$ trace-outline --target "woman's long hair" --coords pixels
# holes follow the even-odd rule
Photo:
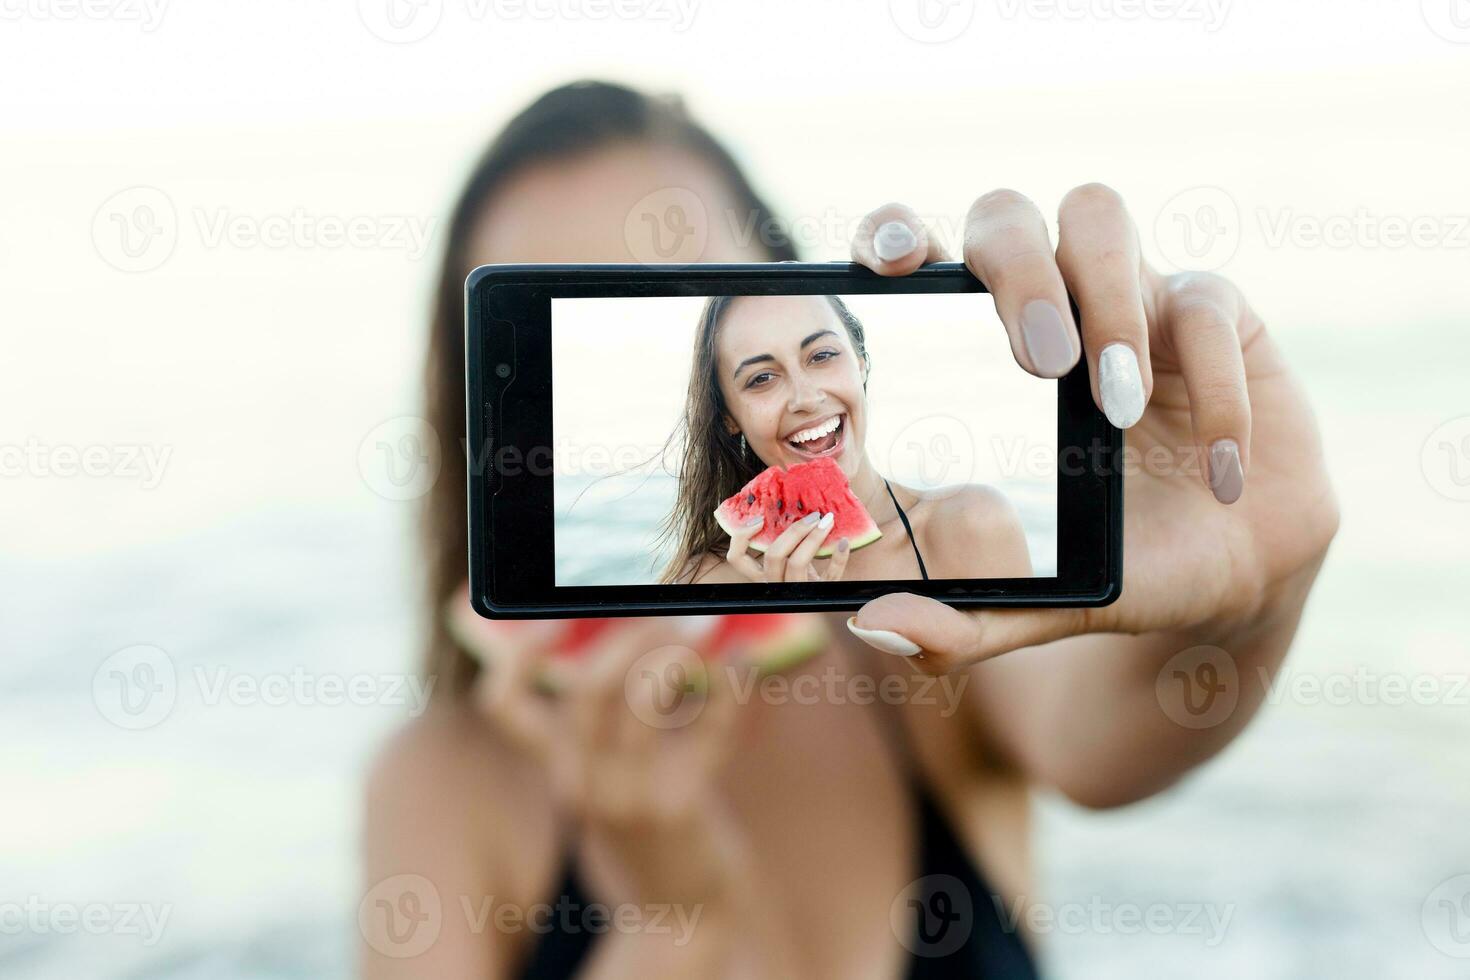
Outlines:
[[[685,149],[714,169],[724,180],[735,207],[752,220],[771,261],[797,260],[797,251],[763,200],[758,196],[728,151],[690,117],[677,98],[651,97],[622,86],[586,80],[561,86],[542,95],[514,118],[498,134],[473,169],[451,215],[443,263],[436,283],[426,366],[426,417],[440,436],[444,460],[443,474],[424,499],[421,537],[426,561],[425,596],[429,642],[426,654],[426,673],[436,678],[435,691],[453,696],[465,692],[478,672],[478,663],[458,648],[444,625],[442,609],[467,576],[467,506],[464,480],[455,476],[466,471],[464,400],[464,280],[472,265],[468,242],[489,200],[513,177],[539,164],[572,158],[622,143],[644,143]]]
[[[675,504],[660,533],[660,543],[673,543],[672,557],[658,579],[662,583],[691,582],[706,555],[725,553],[728,537],[713,517],[718,505],[768,467],[738,435],[729,433],[725,424],[728,409],[719,384],[716,345],[719,327],[736,296],[715,296],[705,304],[696,333],[693,358],[683,420],[670,441],[685,447],[678,475]],[[848,334],[857,357],[866,370],[868,363],[864,327],[839,297],[827,296]]]

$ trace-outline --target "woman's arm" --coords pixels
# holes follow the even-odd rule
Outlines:
[[[864,631],[892,631],[922,649],[915,666],[937,674],[989,660],[973,690],[984,732],[1030,777],[1091,805],[1121,804],[1159,790],[1230,742],[1258,707],[1294,636],[1309,592],[1339,523],[1313,415],[1262,321],[1232,282],[1206,274],[1160,275],[1143,262],[1133,221],[1115,191],[1092,183],[1069,192],[1059,208],[1060,242],[1053,252],[1045,220],[1032,202],[1013,191],[992,192],[975,201],[967,221],[964,261],[992,292],[1019,365],[1040,377],[1060,377],[1085,356],[1096,404],[1127,433],[1127,449],[1150,464],[1125,471],[1124,589],[1118,602],[1102,608],[958,611],[926,597],[894,593],[868,603],[855,619]],[[854,257],[882,275],[903,275],[942,255],[911,210],[892,204],[869,216],[854,243]],[[879,259],[871,246],[875,230],[894,220],[910,227],[916,247],[899,259]],[[1082,315],[1074,322],[1069,295]]]

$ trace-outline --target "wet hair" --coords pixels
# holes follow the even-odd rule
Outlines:
[[[470,240],[489,201],[513,178],[540,164],[566,160],[621,144],[645,144],[682,149],[713,169],[723,179],[736,209],[752,218],[771,261],[794,260],[799,257],[788,235],[728,152],[705,128],[691,118],[679,98],[647,95],[620,85],[596,81],[578,81],[547,91],[509,121],[475,164],[450,216],[445,253],[435,289],[426,367],[426,417],[440,437],[444,458],[443,474],[424,499],[420,536],[427,567],[425,583],[429,639],[425,665],[440,694],[459,695],[468,689],[479,664],[456,646],[444,623],[443,606],[464,581],[467,569],[467,508],[464,481],[454,475],[465,472],[464,327],[464,280],[471,267]]]

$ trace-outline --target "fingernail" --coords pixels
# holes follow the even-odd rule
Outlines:
[[[834,513],[830,512],[821,516],[818,527],[824,530],[830,529],[833,525],[835,517]]]
[[[886,262],[900,259],[910,254],[917,245],[917,239],[913,231],[904,222],[890,221],[879,227],[874,235],[873,244],[874,251],[878,258]]]
[[[800,523],[807,525],[814,523],[820,520],[821,516],[819,512],[814,511],[805,516]]]
[[[758,515],[745,521],[743,526],[750,528],[760,526],[764,521],[763,515]]]
[[[1125,429],[1137,423],[1144,411],[1144,391],[1136,353],[1127,344],[1115,343],[1103,349],[1099,357],[1099,384],[1104,413],[1116,428]]]
[[[908,657],[919,653],[921,648],[896,632],[885,630],[864,629],[856,625],[854,617],[849,617],[846,622],[849,630],[858,638],[876,649],[889,654]]]
[[[1031,300],[1021,310],[1021,329],[1024,345],[1036,370],[1046,376],[1059,377],[1068,372],[1074,360],[1074,353],[1069,331],[1055,305],[1044,300]]]
[[[1234,439],[1221,439],[1211,445],[1209,453],[1209,485],[1216,499],[1221,503],[1230,504],[1238,500],[1243,490],[1243,472],[1238,445]]]
[[[837,552],[847,552],[850,547],[850,542],[848,538],[844,537],[838,540],[836,548]]]

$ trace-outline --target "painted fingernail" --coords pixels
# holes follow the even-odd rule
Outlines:
[[[1127,344],[1115,343],[1104,348],[1099,355],[1099,384],[1104,411],[1110,422],[1118,428],[1125,429],[1137,423],[1144,411],[1144,391],[1136,353]]]
[[[1060,377],[1069,371],[1075,358],[1071,337],[1071,331],[1066,327],[1056,306],[1046,300],[1032,300],[1023,307],[1020,318],[1023,343],[1036,370],[1042,374],[1053,377]]]
[[[743,527],[752,528],[760,526],[764,521],[763,515],[758,515],[745,521]]]
[[[909,657],[920,653],[921,648],[896,632],[885,630],[864,629],[856,625],[855,617],[849,617],[846,622],[849,630],[860,640],[881,651],[893,655]]]
[[[833,525],[835,517],[834,513],[830,512],[821,516],[818,525],[820,529],[826,530],[830,529]]]
[[[836,548],[837,552],[847,552],[850,547],[850,542],[848,538],[844,537],[838,540]]]
[[[800,522],[801,524],[808,525],[818,522],[821,518],[820,513],[814,511],[805,516]]]
[[[1230,504],[1239,499],[1243,490],[1243,472],[1238,445],[1234,439],[1221,439],[1211,445],[1209,453],[1209,485],[1216,499],[1221,503]]]
[[[904,223],[897,221],[890,221],[879,227],[874,235],[873,244],[874,251],[878,258],[886,262],[900,259],[910,254],[917,245],[917,239],[913,231]]]

